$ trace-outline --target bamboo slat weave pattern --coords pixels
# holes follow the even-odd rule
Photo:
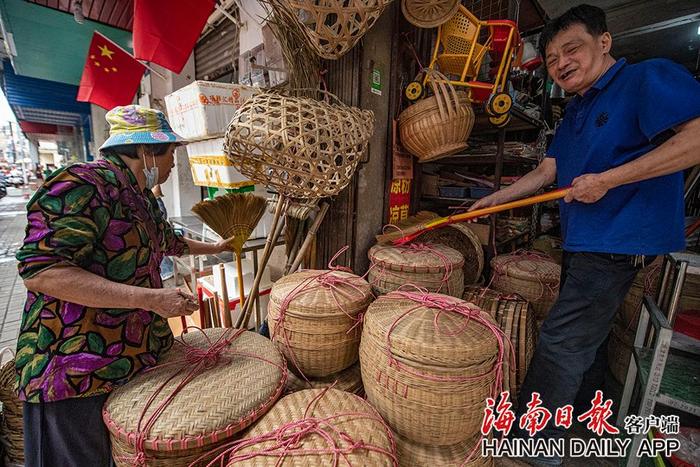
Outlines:
[[[290,394],[305,389],[321,389],[333,386],[334,389],[351,393],[360,396],[364,395],[359,362],[342,371],[322,378],[309,378],[308,382],[297,376],[290,370],[285,393]]]
[[[428,243],[405,246],[374,245],[369,251],[368,256],[371,264],[368,279],[375,293],[381,295],[394,291],[407,284],[411,284],[435,293],[440,293],[461,298],[464,288],[464,276],[463,271],[464,259],[460,252],[450,247],[439,244]]]
[[[272,340],[285,355],[291,365],[297,367],[306,377],[324,377],[342,371],[357,361],[361,327],[359,315],[364,313],[373,298],[370,286],[365,280],[349,272],[321,270],[305,270],[283,277],[273,286],[268,307],[268,318]]]
[[[14,358],[4,364],[0,370],[0,402],[2,402],[2,423],[0,431],[0,439],[5,449],[7,457],[9,462],[15,464],[24,464],[24,455],[23,404],[17,396],[16,385],[15,358]]]
[[[224,145],[225,154],[242,174],[257,182],[274,188],[282,195],[310,200],[337,195],[350,181],[373,133],[374,117],[372,112],[345,105],[331,94],[329,102],[301,96],[305,93],[317,93],[321,91],[294,90],[287,93],[296,95],[285,95],[278,92],[268,92],[256,94],[237,110],[227,129]]]
[[[414,442],[394,432],[394,435],[400,467],[494,467],[493,457],[480,457],[480,436],[447,446],[440,446],[426,445]],[[472,450],[477,446],[477,451],[471,456]],[[468,458],[470,462],[465,462]]]
[[[379,415],[367,402],[355,395],[333,389],[309,389],[296,392],[283,398],[246,433],[242,443],[250,443],[229,457],[229,466],[282,467],[309,467],[339,465],[364,466],[397,466],[393,435]],[[283,446],[284,441],[293,436],[295,443]]]
[[[459,10],[460,0],[402,0],[401,8],[404,16],[410,23],[418,27],[425,28],[434,28],[448,21]]]
[[[460,252],[464,258],[463,273],[465,286],[475,284],[479,281],[484,265],[484,258],[483,249],[477,235],[467,226],[462,223],[456,223],[445,228],[437,229],[424,233],[421,237],[421,241],[440,244],[453,248]]]
[[[114,459],[118,465],[132,465],[136,440],[140,434],[139,422],[151,394],[155,397],[155,403],[149,407],[144,416],[149,417],[160,402],[175,393],[173,400],[157,418],[144,439],[146,466],[187,466],[205,452],[225,442],[244,429],[268,410],[280,396],[286,384],[287,373],[285,360],[269,340],[257,334],[245,331],[232,342],[219,358],[176,393],[175,389],[183,379],[176,372],[184,366],[188,366],[185,353],[190,349],[177,342],[154,369],[142,373],[110,395],[103,409],[103,418],[110,432]],[[182,338],[189,346],[206,349],[227,330],[218,328],[184,334]]]
[[[484,402],[491,392],[495,379],[498,349],[498,340],[483,324],[471,317],[418,304],[414,300],[402,297],[398,291],[375,300],[366,312],[360,349],[360,359],[363,383],[368,400],[396,432],[416,442],[441,446],[451,445],[478,435],[482,420]],[[437,294],[429,294],[452,303],[467,304],[461,300]],[[487,314],[479,312],[481,317],[496,326]]]

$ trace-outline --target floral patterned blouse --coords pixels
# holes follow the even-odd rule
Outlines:
[[[74,265],[115,282],[142,287],[161,288],[160,265],[163,255],[182,255],[187,246],[163,217],[150,190],[140,190],[133,174],[120,158],[108,156],[96,162],[73,165],[52,174],[28,203],[28,223],[23,245],[17,254],[20,276],[26,279],[56,265]],[[40,293],[28,291],[22,319],[15,360],[20,399],[29,402],[45,402],[102,394],[123,383],[142,369],[154,365],[159,354],[172,345],[173,337],[166,320],[150,311],[141,309],[108,309],[92,308],[68,302]]]

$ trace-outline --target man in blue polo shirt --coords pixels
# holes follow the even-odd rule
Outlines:
[[[560,204],[564,254],[560,293],[541,329],[539,343],[521,391],[520,400],[527,402],[534,391],[539,393],[544,405],[554,414],[557,407],[572,404],[578,414],[589,407],[595,389],[602,389],[601,354],[615,314],[628,291],[639,268],[657,255],[684,249],[683,170],[700,163],[700,84],[682,67],[668,60],[656,59],[634,64],[610,56],[611,41],[603,9],[580,4],[545,26],[540,40],[548,72],[556,84],[574,95],[543,162],[516,183],[476,203],[472,209],[490,206],[526,196],[556,181],[559,187],[572,186],[571,192]],[[539,436],[550,438],[564,436],[551,423]],[[540,459],[544,464],[557,465],[560,459]],[[520,404],[518,416],[527,410]]]

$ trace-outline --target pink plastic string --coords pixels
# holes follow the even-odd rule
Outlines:
[[[179,392],[197,376],[215,367],[224,359],[229,359],[236,355],[256,359],[272,365],[280,369],[286,375],[286,367],[260,356],[244,352],[231,351],[230,345],[244,333],[244,329],[229,329],[213,342],[199,327],[190,327],[203,333],[208,343],[207,347],[201,348],[187,343],[183,338],[174,340],[176,344],[182,345],[185,349],[183,358],[156,365],[144,371],[150,371],[169,366],[179,366],[180,368],[156,389],[149,397],[140,415],[136,431],[128,437],[134,441],[135,453],[130,456],[119,456],[115,460],[126,462],[135,467],[146,467],[148,459],[145,445],[146,439],[158,418],[173,401]],[[149,417],[146,417],[147,412],[164,389],[170,382],[185,372],[185,375],[172,392],[159,403]]]
[[[259,457],[270,457],[277,458],[276,466],[281,466],[288,457],[303,456],[333,456],[332,466],[337,467],[342,459],[347,465],[352,466],[348,455],[361,450],[379,453],[388,457],[394,466],[398,467],[398,461],[394,452],[394,441],[390,429],[377,413],[347,412],[324,417],[316,417],[309,415],[316,403],[326,395],[331,386],[321,391],[309,403],[305,409],[303,418],[283,424],[270,432],[253,437],[227,443],[203,455],[189,466],[194,467],[213,453],[220,452],[208,463],[207,467],[231,465]],[[339,430],[336,425],[346,419],[363,419],[381,424],[391,445],[391,450],[368,443],[361,439],[354,439],[345,432]],[[325,441],[327,447],[314,449],[303,448],[304,440],[313,435],[318,436]],[[266,447],[246,453],[240,452],[247,448],[255,447],[263,443],[271,443]]]

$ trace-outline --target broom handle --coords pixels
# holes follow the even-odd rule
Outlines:
[[[245,295],[244,284],[243,271],[241,261],[241,253],[236,251],[237,271],[237,277],[239,293],[239,305],[240,313],[243,314],[243,307],[245,303]]]
[[[300,247],[302,241],[303,231],[305,230],[306,222],[305,220],[300,220],[295,236],[293,244],[290,249],[284,271],[284,275],[288,275],[290,271],[293,262]]]
[[[298,252],[293,264],[289,270],[290,273],[295,272],[300,265],[313,240],[316,235],[325,216],[329,208],[329,203],[324,202],[309,231],[301,247]]]
[[[560,189],[510,202],[501,204],[464,213],[441,218],[427,222],[419,231],[413,233],[400,238],[393,243],[397,245],[408,243],[427,231],[446,226],[451,224],[468,220],[517,208],[559,199],[564,198],[570,190],[570,187]]]
[[[286,198],[280,194],[276,207],[270,231],[267,238],[263,252],[262,262],[259,265],[255,277],[253,286],[245,303],[241,304],[241,312],[236,322],[235,327],[240,328],[243,324],[249,303],[255,300],[257,296],[257,289],[262,278],[262,275],[266,262],[265,258],[272,242],[271,236],[273,237],[283,211],[283,207],[286,203]]]
[[[224,265],[220,263],[219,268],[219,273],[221,285],[221,293],[223,304],[223,323],[224,327],[228,328],[232,328],[232,321],[230,312],[230,308],[229,299],[226,281],[226,275]]]

